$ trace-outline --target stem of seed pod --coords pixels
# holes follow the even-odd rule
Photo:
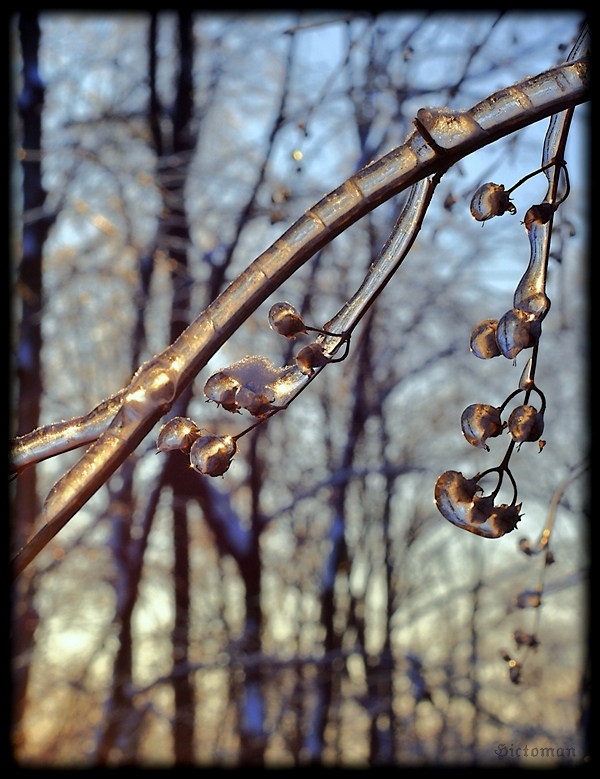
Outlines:
[[[506,191],[507,196],[526,181],[547,169],[555,166],[559,167],[564,171],[566,179],[567,191],[561,202],[562,203],[566,198],[570,192],[570,188],[568,176],[566,168],[566,161],[554,159],[539,168],[523,177],[514,185]],[[559,203],[555,204],[559,206]]]
[[[315,332],[325,335],[342,339],[346,338],[346,333],[339,334],[328,331],[311,326],[305,325],[305,330]]]
[[[349,353],[350,343],[350,335],[346,336],[348,337],[344,337],[345,350],[343,355],[339,357],[335,357],[329,358],[329,363],[335,363],[340,362],[346,359]],[[342,337],[344,336],[339,336]]]
[[[541,404],[540,413],[544,413],[546,406],[546,399],[544,393],[538,388],[534,385],[531,389],[537,393],[541,401]]]
[[[523,388],[518,388],[511,393],[509,395],[501,405],[499,408],[499,414],[501,415],[504,410],[509,402],[517,395],[521,392],[530,392],[531,388],[527,389]]]
[[[513,488],[513,498],[511,504],[511,506],[517,505],[516,504],[518,492],[516,482],[510,470],[506,467],[504,471],[508,476],[512,484]]]
[[[491,497],[495,499],[502,485],[504,474],[507,474],[513,486],[513,499],[511,505],[515,505],[516,503],[518,492],[516,482],[508,466],[509,460],[515,445],[515,441],[511,441],[508,447],[502,462],[497,466],[479,473],[475,477],[477,481],[489,474],[495,472],[498,474],[498,481],[496,487],[490,494]]]
[[[240,438],[248,433],[270,418],[274,414],[270,414],[267,416],[263,417],[246,429],[232,437],[233,440],[236,441]],[[280,409],[276,409],[273,413],[275,413]]]
[[[478,482],[484,477],[489,474],[494,472],[498,474],[498,479],[497,484],[495,488],[490,494],[491,498],[495,498],[499,491],[502,483],[503,477],[503,470],[499,467],[493,467],[477,474],[474,478]]]

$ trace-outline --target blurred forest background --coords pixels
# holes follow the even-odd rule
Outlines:
[[[523,536],[536,543],[546,523],[555,489],[587,455],[587,191],[589,105],[576,109],[566,154],[572,193],[556,215],[549,272],[550,310],[541,340],[537,379],[548,400],[544,449],[525,443],[512,463],[524,516],[516,533],[492,542],[461,531],[444,520],[433,503],[434,481],[447,468],[471,474],[500,463],[504,438],[491,441],[491,453],[469,447],[460,432],[460,412],[475,401],[499,405],[516,387],[526,359],[480,361],[469,353],[469,335],[478,321],[503,315],[529,260],[529,243],[521,221],[527,208],[545,196],[545,177],[535,176],[513,194],[518,214],[480,225],[469,214],[470,196],[484,180],[511,185],[540,165],[546,120],[473,154],[445,174],[410,256],[354,334],[348,359],[327,369],[288,409],[246,436],[225,478],[211,479],[190,471],[181,452],[156,454],[156,435],[151,436],[15,582],[12,615],[12,739],[14,759],[22,766],[239,766],[516,765],[535,767],[581,764],[587,749],[587,480],[581,476],[562,495],[551,538],[554,566],[518,548]],[[32,12],[11,18],[11,350],[13,361],[11,436],[84,413],[127,383],[139,364],[164,348],[227,284],[311,205],[365,164],[403,142],[421,106],[468,108],[495,90],[564,61],[581,27],[582,13],[347,13],[208,14],[190,11],[127,13]],[[392,228],[404,195],[379,207],[320,251],[238,330],[172,410],[212,432],[236,434],[248,422],[204,401],[203,386],[210,373],[248,354],[263,354],[279,366],[290,362],[295,346],[269,330],[267,312],[274,301],[289,300],[318,328],[354,293]],[[39,527],[41,504],[51,485],[80,454],[73,451],[29,469],[10,485],[12,552]],[[527,608],[523,596],[544,581],[541,607]],[[517,645],[518,630],[535,635],[539,647]],[[511,678],[509,656],[522,664],[518,685]]]

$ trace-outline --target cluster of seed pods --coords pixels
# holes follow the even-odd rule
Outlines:
[[[315,341],[302,348],[295,357],[296,365],[277,367],[268,359],[260,355],[248,356],[237,362],[212,374],[205,384],[204,391],[207,401],[212,401],[231,413],[238,414],[245,410],[259,421],[235,436],[219,436],[200,429],[192,419],[187,417],[174,417],[161,428],[157,442],[157,452],[180,450],[189,456],[191,468],[204,475],[222,476],[229,468],[238,448],[237,440],[271,416],[286,407],[302,385],[301,379],[312,376],[315,370],[331,362],[337,362],[345,358],[347,352],[340,358],[331,358],[325,354],[321,343]],[[271,307],[268,318],[271,328],[279,334],[291,339],[311,331],[328,335],[336,335],[326,331],[306,325],[298,311],[289,302],[279,302]]]
[[[511,441],[507,453],[500,466],[480,473],[469,479],[459,472],[446,470],[437,480],[434,491],[435,503],[443,516],[458,527],[487,538],[499,538],[515,529],[520,517],[521,504],[517,504],[516,484],[507,465],[515,444],[519,447],[526,442],[539,441],[540,452],[544,444],[541,438],[544,429],[545,397],[534,383],[535,358],[530,358],[521,376],[518,389],[511,393],[499,407],[479,402],[468,406],[461,415],[461,429],[466,441],[473,446],[489,451],[488,440],[499,436],[507,429]],[[470,350],[479,359],[489,359],[499,356],[515,361],[517,355],[525,349],[533,349],[535,355],[541,334],[542,322],[550,308],[550,301],[546,294],[547,253],[540,228],[548,223],[559,204],[546,202],[529,208],[523,222],[529,237],[531,252],[528,268],[518,285],[513,298],[513,307],[498,319],[486,319],[475,326],[470,337]],[[506,213],[515,214],[516,209],[510,198],[510,193],[525,180],[539,171],[535,171],[509,190],[495,183],[484,184],[474,193],[470,208],[472,216],[481,223]],[[509,477],[514,490],[512,503],[495,506],[494,502],[505,474]],[[485,496],[479,481],[493,470],[498,473],[498,483],[491,495]],[[510,401],[519,393],[525,393],[524,402],[512,409],[506,420],[502,418]],[[539,408],[528,402],[533,391],[540,397]]]
[[[189,456],[191,468],[204,475],[216,476],[223,475],[229,468],[233,457],[237,450],[237,439],[241,436],[217,436],[199,428],[191,418],[178,416],[168,421],[160,430],[157,441],[157,452],[180,450]]]

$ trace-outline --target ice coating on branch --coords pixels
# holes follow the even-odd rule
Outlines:
[[[534,382],[533,377],[533,363],[532,358],[529,358],[524,368],[520,377],[518,387],[525,390],[529,389],[533,386]]]
[[[547,204],[540,204],[529,209],[525,218],[525,225],[527,230],[531,251],[529,264],[515,291],[513,302],[514,308],[525,312],[541,322],[548,313],[551,303],[546,294],[547,266],[551,232],[549,222],[549,213],[556,208]]]
[[[469,140],[473,140],[484,132],[469,111],[461,111],[449,109],[423,108],[417,112],[417,125],[421,125],[437,146],[443,149],[452,149]]]
[[[245,409],[254,416],[260,418],[268,415],[271,411],[285,407],[303,383],[302,372],[295,366],[276,367],[264,356],[248,356],[214,374],[206,382],[204,392],[208,399],[216,402],[232,413]]]

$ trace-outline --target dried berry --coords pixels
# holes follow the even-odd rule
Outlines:
[[[542,434],[544,429],[544,416],[543,412],[530,405],[522,405],[515,408],[510,415],[508,422],[508,430],[513,440],[517,443],[530,442],[538,440]]]
[[[489,438],[499,436],[506,425],[500,420],[500,409],[487,404],[472,404],[463,411],[461,418],[461,428],[466,440],[472,445],[479,448],[483,448],[489,451],[489,446],[484,442]]]
[[[477,189],[472,198],[470,206],[470,210],[473,217],[478,221],[484,222],[496,216],[500,216],[507,212],[514,215],[516,212],[516,208],[510,200],[509,193],[506,192],[504,185],[500,185],[493,183],[485,183]]]
[[[494,319],[488,319],[479,323],[474,329],[471,334],[470,343],[470,349],[475,356],[481,359],[489,359],[502,354],[497,342],[496,336],[498,325],[498,321]]]
[[[208,434],[198,438],[192,446],[190,452],[190,464],[195,470],[204,475],[215,476],[223,475],[230,467],[231,461],[237,450],[236,440],[230,436],[220,436]]]

